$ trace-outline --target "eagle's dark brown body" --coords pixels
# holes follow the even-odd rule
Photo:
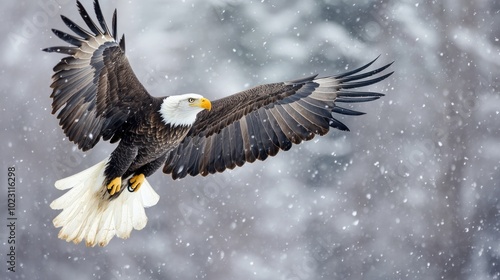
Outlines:
[[[139,111],[132,113],[125,124],[123,124],[120,130],[120,141],[117,147],[112,153],[106,168],[105,173],[107,181],[117,177],[127,178],[131,175],[138,174],[143,174],[147,177],[151,175],[164,164],[165,160],[166,154],[180,143],[189,131],[190,127],[186,126],[181,126],[173,127],[169,124],[164,123],[160,114],[160,106],[163,99],[158,99],[154,98],[150,104],[146,104],[140,107]]]

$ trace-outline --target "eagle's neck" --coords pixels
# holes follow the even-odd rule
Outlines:
[[[162,122],[172,127],[181,126],[190,126],[195,122],[197,114],[202,110],[196,110],[193,108],[184,106],[179,102],[180,96],[169,96],[162,101],[159,112],[162,118]]]

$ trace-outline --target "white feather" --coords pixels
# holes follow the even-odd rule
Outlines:
[[[110,200],[104,185],[104,170],[108,159],[107,159],[79,173],[55,182],[55,187],[62,190],[69,189],[65,194],[53,201],[50,205],[52,209],[62,209],[62,211],[53,221],[55,227],[62,227],[59,233],[59,238],[76,243],[85,240],[88,247],[97,245],[106,246],[115,234],[121,238],[128,238],[133,229],[139,230],[145,227],[147,218],[144,207],[149,207],[154,205],[159,201],[159,197],[149,183],[145,180],[138,191],[132,193],[125,189],[117,198]],[[127,177],[122,186],[126,188]]]

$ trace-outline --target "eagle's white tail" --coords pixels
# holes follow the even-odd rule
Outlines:
[[[57,181],[54,186],[59,190],[71,189],[50,204],[50,208],[63,210],[53,221],[55,228],[61,227],[58,237],[67,241],[78,243],[85,239],[87,246],[106,246],[114,235],[124,239],[129,237],[132,229],[140,230],[145,227],[147,220],[144,208],[155,205],[159,199],[159,195],[154,191],[149,183],[145,180],[137,192],[130,192],[126,189],[115,199],[110,200],[104,185],[104,172],[108,159],[107,159],[77,174]],[[122,188],[127,187],[128,178],[122,181]]]

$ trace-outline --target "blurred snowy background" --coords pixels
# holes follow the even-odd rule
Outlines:
[[[149,181],[161,196],[159,204],[147,210],[149,221],[144,231],[134,231],[128,240],[114,239],[106,248],[88,248],[59,240],[51,221],[57,213],[49,208],[49,202],[64,193],[53,188],[54,181],[92,166],[110,153],[114,146],[104,142],[85,154],[66,140],[50,108],[50,88],[52,68],[62,56],[40,52],[41,48],[64,44],[50,32],[50,27],[68,31],[58,16],[63,14],[83,25],[73,0],[3,1],[0,20],[1,150],[3,179],[0,204],[1,224],[6,223],[7,166],[15,165],[17,172],[17,273],[6,273],[7,230],[1,229],[1,278],[8,279],[351,279],[488,279],[500,277],[499,187],[500,179],[500,96],[500,2],[492,0],[397,1],[393,0],[338,1],[334,0],[312,1],[291,0],[273,1],[214,0],[204,1],[102,1],[103,12],[110,23],[114,8],[118,8],[118,32],[126,34],[127,54],[133,68],[150,93],[157,96],[196,92],[213,99],[259,84],[295,79],[316,73],[323,75],[336,74],[361,65],[381,55],[375,66],[394,61],[395,74],[388,79],[366,89],[386,93],[385,97],[377,101],[352,106],[369,114],[359,117],[338,117],[353,130],[347,133],[333,130],[328,135],[300,145],[273,158],[214,176],[190,178],[176,181],[158,171]],[[83,4],[91,11],[91,0],[83,0]]]

